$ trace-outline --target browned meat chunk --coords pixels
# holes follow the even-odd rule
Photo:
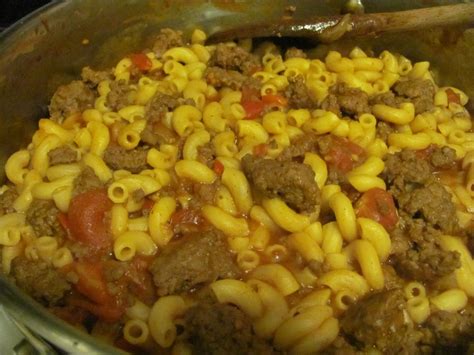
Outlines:
[[[307,152],[318,152],[318,143],[322,140],[324,140],[324,138],[319,137],[311,133],[307,133],[296,138],[292,141],[290,146],[286,147],[278,157],[277,160],[283,160],[281,161],[289,160],[304,161],[304,154]]]
[[[290,207],[302,212],[314,212],[319,210],[320,200],[320,191],[314,179],[314,173],[309,166],[301,163],[289,161],[280,161],[255,157],[251,155],[245,155],[242,160],[243,171],[249,180],[256,193],[268,198],[273,198],[278,197],[283,199]]]
[[[153,275],[154,282],[157,287],[157,291],[159,296],[189,291],[195,288],[222,278],[239,278],[240,272],[233,260],[232,256],[228,250],[225,242],[220,235],[213,231],[206,231],[208,232],[195,233],[184,236],[178,241],[170,243],[155,259],[150,269]]]
[[[446,251],[441,248],[438,239],[441,234],[440,232],[427,225],[421,220],[412,220],[404,218],[403,221],[404,227],[404,231],[396,230],[392,233],[396,235],[392,239],[396,243],[404,242],[403,247],[394,245],[392,250],[396,253],[393,257],[394,267],[399,275],[409,280],[419,280],[425,282],[432,282],[451,273],[456,269],[460,267],[460,255],[456,252]]]
[[[61,122],[67,117],[75,113],[79,113],[89,108],[93,107],[96,97],[95,93],[82,81],[73,81],[69,84],[60,86],[53,95],[49,108],[50,115],[52,119],[58,122]]]
[[[306,85],[304,80],[302,76],[298,76],[293,78],[289,78],[289,84],[285,90],[284,94],[288,100],[288,104],[290,108],[306,108],[311,109],[317,107],[317,103],[314,98],[312,94]]]
[[[464,311],[452,313],[453,312],[439,311],[433,312],[427,320],[424,325],[432,335],[431,340],[437,349],[440,345],[446,347],[457,347],[464,348],[464,351],[459,350],[458,352],[445,352],[443,353],[469,354],[465,351],[469,344],[474,338],[474,307],[469,304]]]
[[[148,145],[153,146],[163,144],[173,144],[180,138],[174,131],[163,124],[161,119],[154,118],[149,120],[148,119],[145,129],[141,133],[141,140]]]
[[[52,150],[48,153],[49,161],[50,165],[67,164],[73,163],[78,161],[78,155],[76,151],[70,147],[68,146],[63,146]]]
[[[470,254],[474,254],[474,236],[471,235],[468,240],[468,245],[469,251],[472,253]]]
[[[133,91],[127,83],[123,79],[118,81],[112,81],[110,84],[110,91],[107,95],[107,100],[106,105],[113,111],[118,111],[123,108],[132,104],[133,104]]]
[[[178,47],[184,44],[181,31],[176,31],[169,28],[160,29],[160,33],[155,37],[152,49],[154,53],[155,53],[157,57],[161,57],[165,52],[167,50],[174,47]]]
[[[202,163],[208,165],[206,166],[212,167],[212,165],[215,159],[216,155],[212,144],[208,143],[206,144],[198,147],[198,153],[197,160]]]
[[[58,304],[64,296],[71,288],[64,275],[62,274],[56,269],[42,261],[32,261],[22,257],[18,257],[13,260],[12,265],[11,273],[18,286],[38,301],[44,304],[49,305]]]
[[[233,70],[228,70],[215,66],[213,67],[208,67],[205,73],[206,82],[211,85],[218,89],[224,87],[228,87],[234,90],[240,90],[244,86],[252,88],[256,90],[260,90],[261,84],[257,79],[244,75],[237,71]]]
[[[138,173],[143,170],[149,168],[147,161],[147,157],[148,149],[143,148],[139,147],[131,150],[126,150],[125,148],[118,146],[109,146],[106,150],[104,154],[104,162],[111,168],[115,170],[123,169],[128,170],[133,173]]]
[[[169,95],[157,92],[148,103],[146,107],[146,118],[149,119],[158,118],[162,119],[164,114],[173,110],[180,105],[186,104],[189,105],[194,105],[194,101],[184,101],[184,99]]]
[[[186,331],[189,335],[189,341],[193,349],[193,353],[218,355],[247,354],[261,355],[274,353],[273,349],[262,340],[256,337],[252,330],[252,320],[240,310],[234,306],[226,304],[203,302],[189,309],[185,315],[185,327]]]
[[[4,214],[15,212],[13,208],[13,204],[17,197],[18,197],[18,193],[14,185],[9,185],[7,190],[0,195],[0,216]]]
[[[132,305],[135,298],[138,299],[146,304],[151,305],[156,299],[156,294],[150,273],[145,270],[139,269],[135,263],[116,261],[118,260],[104,260],[102,264],[105,279],[109,293],[117,298],[121,304],[127,305]]]
[[[430,162],[434,168],[440,169],[444,169],[448,168],[453,167],[456,161],[456,155],[455,150],[447,146],[441,147],[436,146],[430,156]]]
[[[411,216],[423,218],[432,225],[448,233],[454,233],[458,228],[456,209],[451,200],[451,195],[440,182],[433,181],[423,187],[414,189],[413,191],[407,191],[395,197],[398,201],[400,208]]]
[[[249,75],[255,71],[260,66],[259,61],[257,56],[251,53],[239,46],[235,46],[231,47],[225,44],[219,43],[209,61],[209,66],[217,66],[227,70],[236,70],[241,72],[245,75]]]
[[[90,167],[85,167],[82,171],[76,178],[74,181],[74,186],[73,195],[75,196],[88,191],[95,189],[99,189],[103,187],[103,184]]]
[[[379,121],[377,124],[376,133],[378,138],[379,138],[386,142],[388,138],[388,136],[396,131],[394,127],[390,124],[382,121]]]
[[[37,237],[46,236],[64,236],[64,230],[61,226],[58,220],[59,211],[52,200],[37,200],[35,199],[30,206],[26,213],[26,219],[27,223],[31,225]]]
[[[356,340],[356,344],[362,345],[361,348],[374,346],[379,350],[385,354],[397,354],[401,353],[410,354],[414,353],[416,344],[419,339],[419,335],[414,329],[412,324],[406,322],[406,309],[404,296],[402,291],[397,289],[370,294],[359,301],[350,307],[341,320],[341,327],[344,332],[351,337]]]
[[[339,115],[341,113],[348,115],[358,115],[362,113],[370,112],[370,108],[368,102],[368,94],[361,90],[356,88],[351,88],[343,84],[336,84],[330,88],[330,93],[322,103],[322,108],[326,110],[331,111]]]
[[[107,80],[111,80],[112,78],[112,74],[110,70],[98,71],[96,71],[87,66],[82,69],[81,73],[81,77],[83,81],[93,88],[97,87],[98,84],[102,81]]]
[[[413,80],[399,81],[394,85],[393,89],[398,95],[403,96],[409,98],[414,105],[416,114],[424,112],[430,110],[434,107],[434,101],[435,87],[433,83],[429,80],[425,79],[411,79]]]
[[[325,355],[358,355],[359,353],[356,348],[355,348],[348,343],[343,337],[339,336],[334,341],[329,347],[323,350],[320,354]]]
[[[296,58],[307,58],[307,57],[306,53],[302,50],[298,48],[294,47],[290,47],[292,48],[288,48],[285,53],[285,59]]]
[[[167,127],[162,123],[166,113],[173,111],[177,107],[181,105],[196,105],[192,99],[185,99],[160,93],[158,91],[148,103],[146,107],[146,113],[145,117],[147,120],[147,126],[141,134],[142,141],[150,145],[167,144],[175,143],[179,137],[177,136],[175,132]]]
[[[370,105],[381,104],[394,107],[399,107],[400,103],[409,101],[409,100],[395,95],[392,91],[388,91],[388,92],[376,95],[370,98],[370,102],[369,100]]]
[[[164,137],[176,137],[173,131],[168,128],[162,124],[160,120],[149,120],[145,128],[141,133],[141,141],[151,146],[154,146],[166,142],[163,137],[159,134],[160,130],[156,127],[163,127],[166,133],[170,133]]]
[[[363,91],[359,89],[346,87],[345,85],[336,85],[332,90],[337,97],[338,102],[343,113],[349,115],[358,115],[362,113],[370,112],[370,108],[368,104],[368,95]]]
[[[332,94],[329,94],[323,101],[321,104],[321,108],[324,110],[332,112],[339,116],[341,115],[340,107],[336,96]]]
[[[400,223],[392,230],[390,234],[391,240],[391,253],[396,255],[397,254],[401,254],[407,252],[411,248],[410,237],[405,233],[405,229],[407,229],[410,224],[406,228],[404,225],[406,220],[402,218]],[[418,223],[423,223],[419,220],[414,220]],[[408,221],[411,221],[411,219],[407,218]]]
[[[403,189],[405,184],[412,184],[416,186],[423,185],[431,179],[432,175],[432,171],[430,165],[426,160],[420,159],[416,156],[416,152],[411,150],[404,150],[399,153],[388,155],[385,162],[385,179],[389,184],[393,184],[398,188]]]
[[[397,201],[400,209],[408,214],[412,217],[418,218],[422,217],[429,223],[447,233],[454,233],[459,229],[455,207],[451,200],[450,194],[445,189],[433,176],[433,168],[427,160],[418,158],[414,151],[404,150],[402,152],[388,156],[386,160],[385,170],[384,174],[390,187],[390,190]]]
[[[398,81],[394,86],[394,90],[398,95],[403,96],[410,98],[414,98],[424,96],[433,96],[435,92],[435,89],[433,84],[430,80],[417,78],[419,79],[414,79],[402,81]]]

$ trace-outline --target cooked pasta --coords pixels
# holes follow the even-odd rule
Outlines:
[[[198,353],[272,353],[273,349],[294,354],[334,353],[415,353],[454,349],[464,349],[474,324],[474,235],[474,135],[465,92],[452,86],[437,86],[428,61],[412,62],[401,54],[384,51],[377,56],[356,46],[348,54],[332,50],[317,59],[293,47],[284,52],[267,41],[252,52],[253,40],[205,45],[206,33],[196,28],[187,44],[178,32],[164,28],[154,49],[122,57],[109,72],[84,68],[83,79],[61,87],[52,99],[50,117],[41,119],[30,145],[12,154],[4,168],[9,181],[0,190],[0,270],[57,314],[81,327],[95,321],[93,335],[108,322],[116,344],[131,344],[136,352],[185,354]]]

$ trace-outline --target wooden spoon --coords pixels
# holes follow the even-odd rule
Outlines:
[[[349,14],[343,15],[310,17],[305,19],[287,19],[283,18],[277,21],[243,26],[213,33],[208,39],[209,43],[223,42],[240,38],[263,37],[297,37],[315,39],[321,42],[331,42],[343,37],[350,37],[374,35],[385,33],[420,30],[429,28],[452,25],[469,25],[474,23],[474,3],[469,3],[417,9],[405,11],[381,13],[373,13],[353,15]]]

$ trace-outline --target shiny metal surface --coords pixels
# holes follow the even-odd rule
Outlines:
[[[2,305],[0,303],[0,354],[9,355],[14,355],[14,349],[17,345],[21,343],[24,338],[22,334],[18,330],[7,314]]]
[[[347,1],[281,0],[237,0],[233,2],[222,0],[70,0],[56,2],[23,19],[0,36],[0,167],[4,165],[6,157],[29,141],[38,119],[46,113],[48,99],[58,85],[77,77],[81,67],[87,64],[95,68],[107,66],[125,54],[146,45],[146,38],[161,27],[172,27],[188,31],[198,26],[211,33],[217,30],[244,23],[258,23],[263,16],[270,19],[282,16],[287,5],[296,5],[295,17],[337,14]],[[400,52],[416,60],[430,60],[438,72],[441,83],[452,83],[474,96],[474,31],[451,30],[447,31],[435,29],[424,33],[399,34],[372,39],[359,40],[357,44],[364,48],[371,48],[376,52],[386,48]],[[0,275],[0,301],[15,319],[62,349],[74,353],[117,353],[119,352],[55,318],[19,290],[4,277]],[[438,4],[449,4],[457,1],[397,0],[363,0],[366,11],[373,12],[394,11]],[[331,48],[343,49],[353,46],[355,42],[345,41],[341,43],[319,46],[312,51],[313,55],[323,55]]]

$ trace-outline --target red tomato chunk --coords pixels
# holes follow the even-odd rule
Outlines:
[[[387,230],[391,230],[396,226],[398,219],[397,210],[392,195],[388,192],[379,188],[373,188],[364,193],[360,198],[356,204],[356,213],[358,217],[363,217],[372,219],[383,225]]]
[[[100,251],[109,249],[112,244],[112,240],[107,231],[107,227],[104,219],[105,213],[111,209],[112,203],[108,198],[106,190],[90,190],[73,198],[70,204],[68,215],[68,224],[72,238],[84,244],[94,251]]]

